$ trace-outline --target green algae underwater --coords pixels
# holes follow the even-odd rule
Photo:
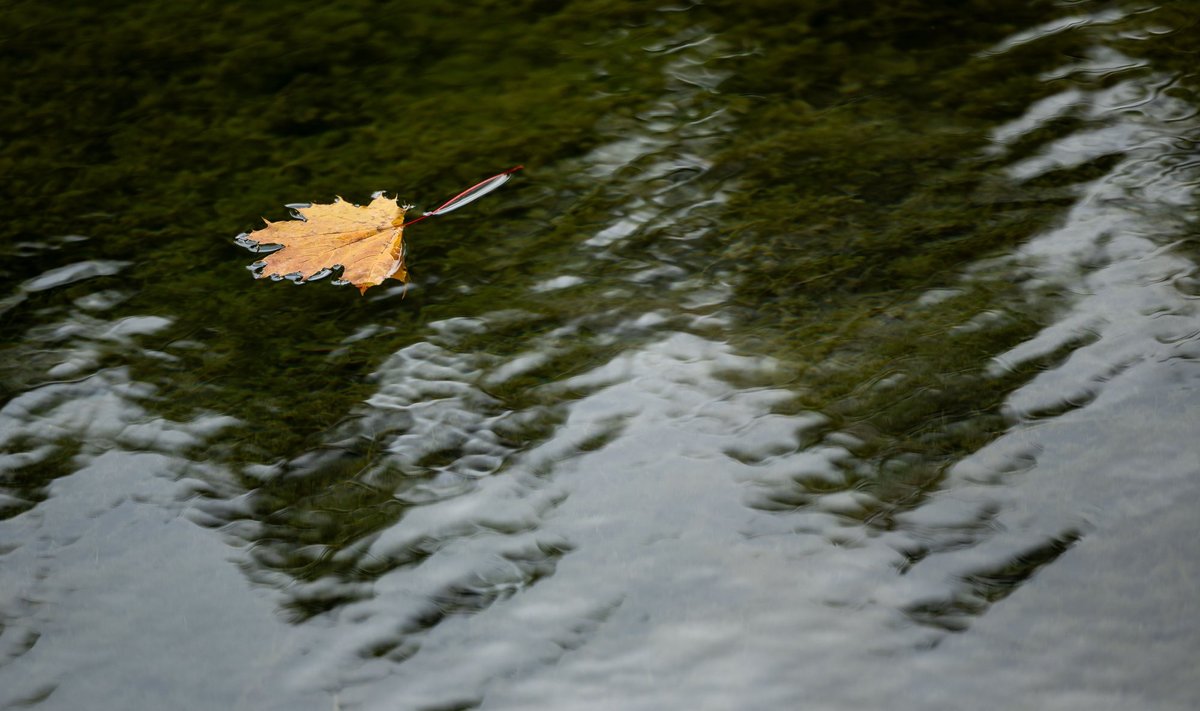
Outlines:
[[[1005,403],[1012,393],[1096,338],[1086,331],[1037,356],[997,370],[994,359],[1032,338],[1067,310],[1074,295],[1054,282],[1015,284],[1013,270],[986,268],[1038,234],[1062,225],[1084,186],[1106,175],[1122,157],[1112,152],[1016,181],[1008,169],[1086,122],[1065,113],[1031,129],[997,155],[995,132],[1064,87],[1100,92],[1126,76],[1116,72],[1048,79],[1063,62],[1101,44],[1192,87],[1200,8],[1181,2],[1072,25],[994,50],[1024,30],[1099,11],[1095,3],[984,0],[655,3],[604,1],[407,4],[352,0],[336,3],[10,3],[0,10],[0,64],[7,88],[0,124],[3,223],[3,400],[114,367],[146,387],[139,406],[170,423],[228,416],[220,436],[184,445],[180,457],[227,470],[220,476],[189,471],[196,497],[214,502],[203,524],[238,539],[239,522],[255,522],[246,576],[266,588],[335,579],[365,584],[433,557],[441,544],[425,539],[404,555],[375,559],[359,549],[424,505],[470,485],[439,486],[470,451],[461,439],[432,431],[420,455],[384,461],[407,421],[352,435],[390,357],[445,334],[446,324],[486,324],[453,332],[452,351],[525,364],[500,378],[480,370],[478,412],[500,421],[489,434],[504,453],[484,471],[497,477],[569,423],[572,404],[604,387],[581,377],[669,332],[688,333],[773,362],[771,367],[720,371],[731,391],[787,391],[769,406],[771,417],[821,414],[820,424],[799,434],[801,448],[837,438],[855,458],[837,477],[808,477],[753,500],[756,509],[790,513],[838,491],[863,496],[838,516],[869,531],[888,531],[937,491],[953,465],[997,439],[1017,422]],[[353,288],[254,281],[234,237],[287,214],[289,202],[365,201],[379,189],[426,209],[496,169],[520,163],[526,172],[486,200],[406,232],[411,288],[379,286],[361,299]],[[97,442],[51,431],[10,439],[9,452],[49,447],[49,455],[13,461],[0,511],[7,520],[34,510]],[[1082,534],[1072,528],[996,568],[971,603],[911,610],[921,624],[953,631],[1070,548]],[[87,366],[57,369],[70,331],[49,332],[55,318],[98,300],[111,323],[152,313],[163,325],[133,337],[93,337]],[[291,596],[279,604],[295,625],[371,596],[352,586],[333,593]],[[32,288],[29,277],[86,260],[115,267],[55,288]],[[406,634],[494,604],[498,594],[448,602]],[[621,437],[619,423],[576,441],[573,455],[601,450]],[[394,641],[370,646],[369,658],[404,663],[417,649]],[[733,447],[731,457],[752,466],[780,453]],[[560,561],[573,546],[542,543],[539,555]],[[554,562],[524,570],[529,584],[553,570]],[[254,494],[237,512],[218,505],[247,492]],[[904,565],[917,564],[930,551],[914,545]],[[1049,419],[1075,404],[1025,414]]]
[[[1012,245],[1053,221],[1066,199],[1055,192],[1085,179],[1092,166],[1055,176],[1046,198],[989,191],[989,164],[978,158],[990,128],[1047,90],[1035,77],[1080,38],[1066,37],[1003,66],[961,60],[1048,13],[1045,3],[982,2],[942,9],[935,3],[907,3],[888,9],[872,3],[735,3],[668,12],[639,3],[598,2],[396,6],[291,2],[269,9],[219,4],[187,9],[161,4],[82,4],[70,13],[36,4],[10,6],[3,52],[13,83],[5,125],[6,223],[18,244],[50,233],[97,235],[68,252],[137,262],[131,273],[105,278],[137,288],[123,308],[134,314],[150,303],[176,320],[162,341],[200,340],[206,347],[172,365],[146,362],[171,416],[206,409],[237,414],[257,433],[236,445],[250,461],[286,457],[333,423],[370,387],[363,378],[381,356],[403,345],[424,322],[505,306],[533,310],[539,322],[476,344],[501,354],[570,317],[612,322],[630,303],[652,311],[657,289],[631,289],[624,277],[653,244],[713,226],[672,256],[709,280],[734,283],[732,339],[769,340],[771,351],[803,372],[821,370],[811,405],[837,401],[882,365],[907,355],[933,379],[973,364],[939,362],[942,346],[920,336],[1010,295],[965,293],[913,325],[892,305],[919,290],[952,285],[957,266]],[[527,178],[452,223],[415,227],[410,237],[415,290],[403,304],[359,303],[348,290],[313,284],[300,291],[248,282],[231,237],[287,214],[282,204],[344,197],[362,203],[381,188],[425,207],[498,164],[531,163]],[[675,39],[719,30],[722,57],[713,64],[729,78],[687,110],[699,117],[720,110],[729,117],[706,157],[711,167],[688,166],[640,186],[636,161],[605,181],[582,172],[580,160],[605,139],[605,124],[632,123],[664,89],[663,70]],[[527,289],[547,267],[572,261],[580,236],[604,223],[631,189],[652,193],[680,180],[737,184],[723,206],[698,206],[686,219],[640,234],[613,263],[594,264],[584,287],[542,298]],[[1003,389],[963,374],[944,389],[962,402],[925,402],[906,412],[878,412],[878,402],[861,406],[882,433],[903,438],[936,410],[957,418],[988,410]],[[1034,331],[1039,315],[1022,304],[1003,327],[956,353],[995,353]],[[589,346],[531,374],[505,397],[529,397],[530,384],[590,367],[606,354]],[[328,358],[345,338],[386,309],[390,333]],[[29,378],[18,346],[5,379],[10,392]],[[11,330],[39,306],[36,296],[5,317]],[[834,351],[851,354],[847,372],[827,372]],[[18,281],[24,265],[6,258],[7,282]]]

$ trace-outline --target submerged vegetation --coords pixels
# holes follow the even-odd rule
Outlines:
[[[980,274],[964,281],[963,266],[1006,251],[1056,222],[1074,190],[1105,166],[1091,162],[1024,184],[1003,175],[988,133],[1054,88],[1038,76],[1089,44],[1087,27],[1011,50],[1003,63],[989,61],[987,50],[1009,34],[1063,13],[1050,2],[722,2],[665,8],[638,2],[422,3],[419,8],[357,1],[274,4],[84,3],[67,11],[47,3],[15,2],[0,11],[0,58],[9,86],[0,123],[0,170],[6,177],[3,275],[14,288],[34,261],[41,270],[85,257],[136,262],[126,274],[96,277],[133,292],[117,310],[137,315],[150,305],[172,325],[146,339],[137,377],[156,385],[152,406],[170,418],[216,410],[242,422],[219,455],[244,464],[287,461],[321,443],[373,388],[369,376],[390,353],[427,337],[426,323],[511,309],[520,315],[463,338],[460,347],[501,356],[555,344],[544,363],[489,389],[498,409],[546,405],[543,415],[512,436],[515,448],[550,431],[558,397],[540,386],[606,362],[617,347],[607,333],[641,313],[658,312],[671,327],[692,328],[687,317],[720,312],[723,339],[777,360],[797,399],[783,408],[820,410],[835,430],[859,438],[858,456],[878,467],[868,483],[852,472],[847,485],[870,488],[882,505],[863,516],[886,525],[889,508],[909,506],[936,482],[946,466],[1007,427],[999,407],[1006,393],[1044,363],[997,375],[985,372],[990,359],[1033,334],[1056,305],[1054,292],[1038,293]],[[232,237],[256,225],[265,206],[343,196],[359,203],[381,188],[424,206],[500,166],[526,163],[528,177],[468,214],[425,226],[409,257],[415,287],[404,302],[396,289],[368,299],[326,285],[268,288],[249,279]],[[370,530],[400,515],[391,491],[348,486],[374,455],[355,444],[320,475],[266,485],[267,507],[354,508]],[[0,317],[9,333],[29,328],[41,311],[76,297],[70,288],[28,294]],[[1,377],[7,395],[37,379],[21,346],[9,344]],[[649,205],[665,218],[631,222],[626,239],[597,254],[583,244]],[[571,288],[548,291],[530,288],[567,264],[583,279]],[[610,170],[595,170],[597,152],[640,136]],[[50,253],[27,245],[75,233],[90,238]],[[315,536],[333,547],[361,535],[357,529]],[[717,299],[691,306],[687,293],[726,288]],[[1192,27],[1191,9],[1167,8],[1178,27]],[[1036,149],[1042,136],[1029,135],[1007,157]],[[689,151],[693,157],[665,171],[657,164]],[[1065,118],[1039,130],[1051,134],[1071,129]],[[1172,41],[1195,49],[1194,29]],[[1168,44],[1158,62],[1181,61]]]

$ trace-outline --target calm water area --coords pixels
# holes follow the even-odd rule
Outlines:
[[[13,0],[0,13],[0,709],[491,710],[1191,710],[1200,705],[1200,3],[1068,0],[656,0],[196,3]],[[519,163],[527,167],[493,195],[406,231],[411,283],[387,282],[360,295],[352,286],[254,279],[237,235],[288,216],[288,203],[366,201],[379,189],[428,210],[472,183]]]

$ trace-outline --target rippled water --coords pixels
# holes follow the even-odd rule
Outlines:
[[[5,216],[0,491],[0,708],[425,709],[919,708],[1192,709],[1197,698],[1200,462],[1195,401],[1200,383],[1196,191],[1200,181],[1196,11],[1185,4],[980,2],[949,9],[922,2],[891,10],[824,2],[645,8],[578,3],[563,9],[443,10],[311,9],[271,17],[207,8],[174,27],[145,7],[113,18],[100,35],[55,40],[34,60],[32,40],[89,17],[30,13],[1,43],[23,106],[1,149],[15,192]],[[431,204],[459,184],[524,160],[527,173],[475,206],[410,231],[411,290],[256,283],[232,237],[286,203],[391,186]],[[415,76],[404,92],[375,85],[385,63]],[[67,117],[55,95],[93,113]],[[371,106],[397,119],[362,117]]]

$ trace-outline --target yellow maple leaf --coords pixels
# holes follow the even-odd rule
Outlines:
[[[403,234],[405,227],[454,210],[478,199],[498,188],[523,167],[519,165],[473,185],[436,208],[415,219],[406,222],[403,217],[410,206],[400,206],[396,200],[377,193],[370,204],[363,206],[353,205],[338,198],[333,204],[315,204],[296,207],[296,220],[272,223],[264,218],[266,227],[238,237],[237,243],[256,251],[271,253],[251,266],[257,277],[288,278],[300,282],[328,275],[333,269],[342,268],[341,280],[357,287],[361,293],[390,277],[407,284]]]
[[[265,220],[266,226],[238,240],[247,246],[274,245],[283,246],[254,265],[256,277],[296,277],[296,281],[304,281],[338,267],[343,267],[341,279],[358,287],[361,293],[390,277],[406,283],[407,275],[404,260],[403,226],[406,209],[393,198],[376,195],[370,204],[361,207],[339,199],[331,204],[317,204],[297,208],[299,220],[272,222]]]

